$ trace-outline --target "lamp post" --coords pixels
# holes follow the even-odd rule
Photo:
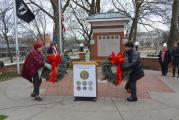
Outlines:
[[[138,51],[139,43],[140,42],[135,42],[134,44],[136,51]]]
[[[84,52],[84,44],[82,43],[79,44],[80,48],[80,52]]]
[[[140,58],[140,51],[138,50],[139,44],[139,42],[135,42],[134,44],[136,51]]]

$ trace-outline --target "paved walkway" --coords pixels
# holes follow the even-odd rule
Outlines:
[[[146,76],[138,82],[138,91],[139,101],[132,103],[127,102],[125,97],[129,95],[124,91],[122,87],[118,87],[117,98],[115,91],[115,86],[109,84],[104,82],[100,82],[98,87],[99,91],[99,96],[97,102],[87,101],[79,101],[73,102],[72,89],[71,73],[68,74],[62,83],[63,89],[59,88],[59,91],[55,85],[46,90],[47,86],[46,82],[43,83],[41,90],[43,97],[43,101],[41,102],[36,101],[29,97],[32,90],[32,85],[27,81],[22,78],[17,78],[13,80],[5,81],[0,83],[0,114],[5,114],[9,116],[6,120],[70,120],[127,120],[179,120],[179,78],[174,78],[169,76],[165,77],[160,76],[160,72],[156,71],[146,70],[145,71]],[[63,97],[62,94],[62,89],[63,91]]]

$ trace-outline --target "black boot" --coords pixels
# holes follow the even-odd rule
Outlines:
[[[173,76],[171,77],[175,77],[175,69],[173,69]]]
[[[42,101],[42,98],[40,96],[36,96],[35,99],[35,100],[40,101]]]
[[[129,82],[127,82],[125,86],[125,90],[129,93],[131,92],[129,84]]]
[[[36,96],[35,93],[31,93],[31,97],[35,97]]]
[[[127,101],[132,102],[137,101],[137,94],[136,85],[136,81],[131,81],[130,83],[131,97],[129,97],[128,96]]]
[[[127,101],[132,102],[138,101],[137,100],[137,98],[128,97],[127,100]]]

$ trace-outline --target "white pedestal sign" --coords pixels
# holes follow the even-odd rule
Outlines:
[[[94,62],[75,62],[73,66],[73,79],[74,83],[73,81],[74,87],[74,97],[91,97],[96,98],[97,94],[96,89],[97,91],[96,85],[97,87],[96,80],[96,63]]]

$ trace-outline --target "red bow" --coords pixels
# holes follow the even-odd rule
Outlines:
[[[120,51],[116,56],[114,52],[113,51],[110,57],[109,55],[110,63],[112,64],[116,64],[117,67],[116,70],[117,68],[116,73],[116,85],[117,87],[119,83],[120,85],[122,81],[122,75],[121,64],[123,63],[124,59],[123,55]]]
[[[52,67],[51,71],[49,75],[49,82],[55,83],[57,81],[56,78],[57,68],[60,61],[60,54],[58,54],[55,56],[54,54],[50,54],[48,58],[48,62],[51,63],[52,63]]]

